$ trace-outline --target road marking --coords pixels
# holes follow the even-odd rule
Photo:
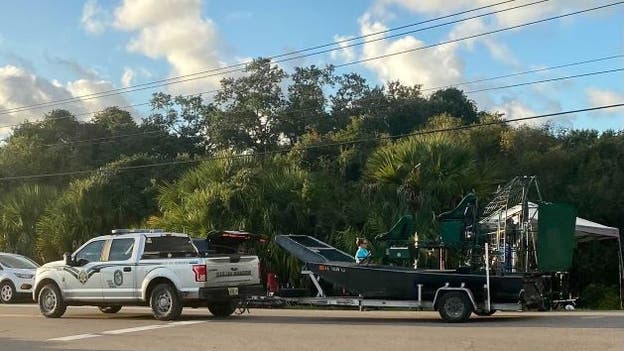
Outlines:
[[[80,335],[76,335],[63,337],[48,339],[48,341],[71,341],[84,339],[96,337],[101,336],[97,334],[78,334]]]
[[[195,324],[204,323],[204,321],[181,321],[177,322],[171,322],[167,324],[151,325],[136,327],[104,331],[96,333],[74,335],[68,336],[49,339],[46,341],[71,341],[102,336],[111,335],[117,335],[136,332],[152,330],[173,327],[191,325]]]
[[[104,331],[99,334],[106,335],[115,335],[128,333],[142,331],[157,329],[165,328],[169,327],[173,327],[175,325],[169,324],[166,324],[162,325],[152,325],[137,327],[128,328],[115,330],[105,331]]]
[[[177,322],[173,322],[169,324],[174,326],[181,325],[181,326],[186,325],[190,325],[195,324],[204,323],[204,321],[181,321]]]

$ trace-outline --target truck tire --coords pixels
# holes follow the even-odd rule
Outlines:
[[[180,317],[183,307],[180,298],[175,288],[166,283],[161,283],[152,289],[150,296],[150,304],[154,317],[159,320],[165,321],[174,320]]]
[[[16,300],[16,290],[12,282],[7,280],[0,284],[0,302],[3,303],[7,304],[12,303]]]
[[[57,285],[53,283],[48,283],[39,291],[38,300],[40,311],[45,317],[50,318],[58,318],[62,316],[66,311],[67,306]]]
[[[230,301],[228,302],[224,302],[212,303],[208,305],[209,311],[216,317],[227,317],[233,314],[237,307],[238,303],[235,301]]]
[[[120,305],[112,305],[108,306],[98,306],[99,310],[104,313],[109,314],[114,314],[118,312],[122,309],[122,306]]]
[[[437,305],[439,313],[442,318],[445,322],[456,323],[467,321],[473,311],[472,305],[464,292],[456,291],[451,291],[442,295]]]

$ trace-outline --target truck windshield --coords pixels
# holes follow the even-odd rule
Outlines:
[[[191,240],[189,237],[173,236],[161,236],[159,237],[147,237],[146,239],[143,258],[161,258],[184,257],[199,257],[198,253]]]

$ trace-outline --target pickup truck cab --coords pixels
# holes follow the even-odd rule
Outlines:
[[[212,314],[219,317],[229,316],[234,312],[240,300],[262,292],[259,275],[259,261],[256,256],[226,255],[202,256],[186,234],[148,230],[115,230],[112,235],[102,236],[91,239],[72,254],[64,254],[64,260],[48,263],[37,269],[34,282],[33,299],[38,302],[42,315],[56,319],[65,313],[67,306],[76,305],[97,305],[103,313],[116,313],[125,305],[147,305],[151,307],[154,317],[160,320],[173,320],[178,318],[184,306],[193,307],[207,306]]]

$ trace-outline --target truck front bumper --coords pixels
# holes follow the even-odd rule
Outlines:
[[[233,287],[204,288],[199,288],[199,299],[205,300],[216,301],[232,300],[237,299],[246,298],[252,296],[258,296],[265,295],[265,291],[261,283],[256,285],[248,285]]]

